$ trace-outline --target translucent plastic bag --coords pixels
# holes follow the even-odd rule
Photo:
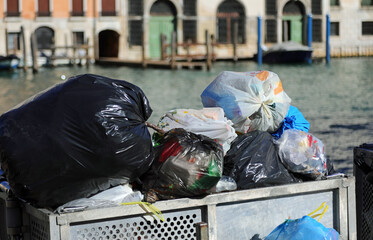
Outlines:
[[[281,137],[274,143],[278,145],[279,155],[282,161],[288,169],[289,171],[303,175],[312,179],[319,179],[328,174],[328,165],[327,160],[325,154],[325,149],[324,145],[321,140],[320,140],[311,134],[295,129],[289,129],[285,130]]]
[[[122,203],[135,202],[142,201],[143,195],[138,191],[133,191],[131,187],[127,184],[125,185],[120,185],[106,190],[92,196],[88,198],[84,198],[76,199],[65,204],[57,208],[56,212],[60,213],[64,213],[80,211],[87,209],[91,209],[117,206]]]
[[[182,128],[187,131],[192,132],[196,134],[201,134],[211,138],[217,140],[217,142],[223,146],[224,152],[228,151],[231,143],[237,136],[233,127],[232,128],[233,123],[224,116],[224,112],[222,108],[217,107],[213,108],[204,108],[200,110],[188,109],[178,109],[170,111],[163,116],[158,123],[158,127],[162,128],[163,130],[168,131],[174,128]]]
[[[156,146],[156,157],[151,169],[145,176],[143,180],[145,191],[155,193],[158,197],[152,199],[170,199],[180,197],[190,197],[205,194],[210,189],[215,186],[222,176],[223,158],[223,151],[221,146],[213,140],[203,135],[198,135],[184,130],[180,128],[169,130],[160,141],[160,145]],[[146,201],[154,201],[147,198]]]
[[[288,111],[291,100],[283,90],[281,82],[277,74],[267,71],[239,72],[224,71],[218,75],[212,83],[205,89],[201,95],[202,102],[204,107],[222,107],[228,119],[232,121],[237,132],[244,133],[256,130],[273,132],[277,130],[286,115]]]

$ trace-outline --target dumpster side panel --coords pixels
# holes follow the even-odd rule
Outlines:
[[[263,238],[279,225],[289,218],[293,219],[300,218],[310,213],[319,207],[324,202],[328,205],[328,209],[320,221],[325,227],[336,228],[333,213],[336,210],[333,201],[333,191],[324,192],[297,196],[284,197],[273,199],[268,199],[260,201],[252,201],[232,204],[220,205],[217,206],[217,219],[218,239],[234,239],[239,240],[250,239],[254,239],[258,237]]]

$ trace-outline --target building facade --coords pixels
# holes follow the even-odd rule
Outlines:
[[[176,32],[177,43],[189,42],[196,43],[190,51],[198,52],[202,50],[206,35],[217,43],[213,49],[217,59],[232,58],[235,42],[237,58],[251,58],[257,52],[258,32],[258,16],[261,20],[261,34],[262,44],[269,46],[273,44],[291,40],[307,45],[312,32],[312,46],[314,50],[314,57],[325,57],[327,35],[326,14],[330,15],[330,44],[331,56],[352,56],[373,55],[373,0],[0,0],[0,55],[14,53],[18,54],[21,50],[22,42],[20,36],[22,26],[24,30],[26,52],[30,54],[30,35],[35,32],[39,50],[47,49],[51,47],[78,44],[88,44],[94,46],[89,53],[96,58],[107,57],[138,61],[144,56],[151,59],[159,59],[161,55],[161,45],[160,34],[164,34],[170,42],[172,32]],[[176,50],[182,53],[185,49],[180,47]]]

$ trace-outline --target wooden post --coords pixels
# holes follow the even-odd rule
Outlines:
[[[211,51],[212,61],[216,62],[214,61],[216,61],[216,57],[214,52],[215,44],[216,43],[214,34],[211,34]]]
[[[206,66],[207,70],[210,70],[211,66],[211,62],[210,45],[210,40],[208,30],[205,30],[205,38],[206,54]]]
[[[171,68],[174,69],[176,68],[175,62],[176,48],[176,32],[172,32],[171,43]]]
[[[33,73],[37,73],[38,71],[38,62],[37,51],[38,53],[37,41],[34,33],[32,33],[31,36],[31,49],[33,72]]]
[[[237,56],[237,49],[238,33],[238,25],[237,21],[235,21],[233,27],[233,61],[236,62],[237,62],[238,57]]]
[[[21,31],[22,46],[23,54],[23,60],[24,64],[23,69],[25,71],[27,71],[28,68],[27,63],[27,54],[26,50],[25,35],[23,26],[22,25],[20,29]]]
[[[6,27],[5,32],[5,36],[6,44],[5,42],[6,48],[6,56],[10,55],[9,54],[9,50],[8,46],[9,42],[8,37],[8,32]]]
[[[191,39],[188,39],[187,41],[187,45],[186,49],[187,53],[187,61],[190,62],[192,61],[192,59],[190,55],[190,47],[192,43]]]
[[[145,34],[142,34],[142,44],[141,48],[142,52],[142,67],[145,68],[146,68],[147,64],[146,65],[145,52]],[[162,43],[161,41],[161,45],[162,47]]]
[[[89,50],[89,38],[87,38],[86,43],[86,50],[85,48],[86,52],[85,54],[86,62],[86,66],[88,67],[90,63]]]
[[[165,45],[167,40],[166,41],[166,36],[163,34],[160,35],[161,45],[161,60],[165,60],[166,51],[165,47],[166,49]]]

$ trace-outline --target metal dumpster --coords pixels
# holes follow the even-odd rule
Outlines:
[[[45,209],[38,209],[28,204],[22,204],[24,230],[22,239],[53,240],[80,240],[118,239],[122,240],[155,239],[165,239],[169,240],[180,239],[196,240],[201,239],[219,240],[234,239],[262,239],[287,218],[299,218],[311,212],[325,202],[330,206],[320,222],[327,227],[332,227],[340,233],[341,239],[356,239],[355,190],[355,179],[351,177],[270,187],[214,194],[198,199],[184,198],[157,202],[153,204],[161,210],[166,221],[162,222],[151,214],[147,213],[138,205],[103,208],[59,215]],[[207,230],[203,229],[207,224]]]
[[[359,240],[373,240],[373,143],[371,144],[364,144],[358,147],[354,147],[354,173],[356,180],[356,201],[357,207],[356,211],[357,219],[357,235]]]

